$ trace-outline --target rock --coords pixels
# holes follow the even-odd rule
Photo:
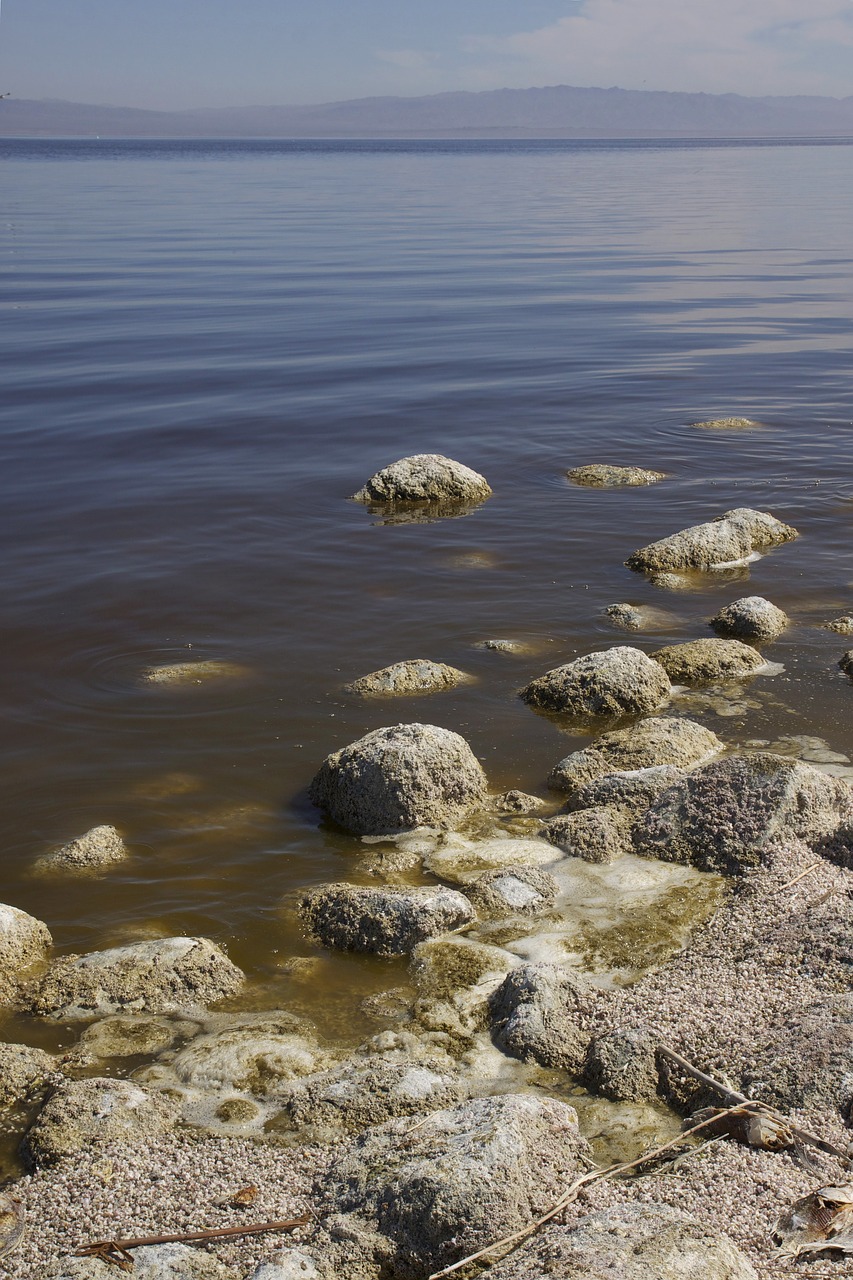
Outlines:
[[[0,902],[0,1006],[13,1002],[17,995],[20,981],[27,971],[46,959],[52,944],[52,938],[46,925],[18,908]]]
[[[481,919],[503,919],[509,916],[536,916],[547,912],[553,905],[559,891],[559,884],[552,875],[535,867],[520,866],[509,869],[498,869],[486,872],[468,885],[466,892]]]
[[[632,554],[625,563],[631,568],[642,571],[682,571],[688,569],[706,570],[748,559],[754,552],[792,540],[798,536],[798,532],[769,514],[746,508],[739,508],[727,512],[713,521],[691,527],[642,548]]]
[[[722,608],[711,620],[711,625],[720,635],[738,638],[749,641],[766,641],[776,639],[788,626],[790,620],[784,612],[765,598],[758,596],[752,596],[739,599]]]
[[[665,473],[633,466],[622,466],[606,464],[591,464],[567,470],[567,477],[577,484],[592,487],[612,487],[648,485],[665,479]]]
[[[732,430],[750,429],[762,425],[751,419],[743,417],[724,417],[693,423],[692,425],[697,428]]]
[[[737,640],[713,639],[708,638],[667,646],[651,655],[664,669],[672,682],[676,684],[692,684],[736,679],[753,674],[765,665],[764,660],[755,649]]]
[[[231,1089],[260,1099],[275,1098],[286,1094],[293,1082],[330,1066],[335,1058],[321,1049],[294,1015],[274,1011],[256,1015],[223,1015],[211,1021],[209,1030],[193,1039],[168,1060],[177,1082],[193,1089],[216,1093]]]
[[[535,796],[516,789],[512,789],[495,798],[493,804],[495,809],[501,813],[526,814],[534,813],[545,807],[546,802]]]
[[[578,1132],[576,1111],[557,1099],[508,1094],[466,1102],[435,1113],[416,1127],[405,1117],[369,1129],[351,1142],[334,1159],[321,1185],[321,1207],[333,1210],[324,1223],[338,1264],[334,1274],[354,1278],[386,1276],[406,1280],[419,1280],[511,1232],[526,1226],[548,1207],[582,1166],[590,1150]]]
[[[461,893],[443,886],[383,887],[366,887],[340,883],[318,887],[303,897],[299,905],[300,916],[311,934],[323,945],[339,950],[354,951],[386,956],[404,954],[426,939],[473,922],[475,913],[468,899]]]
[[[164,1133],[176,1124],[179,1114],[178,1104],[162,1095],[153,1093],[129,1081],[97,1077],[75,1081],[66,1080],[60,1084],[25,1135],[23,1149],[28,1158],[36,1165],[46,1164],[75,1153],[91,1143],[136,1142]]]
[[[852,649],[845,652],[838,664],[839,668],[846,674],[853,677],[853,649]]]
[[[460,989],[477,986],[486,981],[492,989],[498,986],[507,972],[519,963],[518,958],[501,948],[479,942],[464,936],[433,939],[420,944],[415,948],[410,965],[411,978],[422,994],[441,999],[451,999]]]
[[[172,1046],[176,1040],[188,1038],[199,1031],[198,1023],[144,1015],[118,1016],[103,1018],[86,1028],[79,1039],[81,1049],[97,1058],[120,1058],[138,1056],[153,1056]]]
[[[0,1108],[24,1103],[44,1092],[60,1073],[57,1061],[52,1055],[40,1049],[20,1044],[0,1043]]]
[[[633,836],[638,855],[691,864],[701,870],[739,876],[749,867],[760,865],[772,843],[797,838],[811,842],[838,834],[843,837],[853,809],[853,788],[848,782],[830,776],[800,761],[762,751],[727,757],[694,770],[660,796],[635,825]]]
[[[643,1027],[618,1026],[608,1029],[593,1037],[588,1046],[582,1072],[583,1083],[593,1092],[613,1101],[641,1102],[655,1100],[658,1095],[659,1074],[656,1056],[658,1037]]]
[[[98,868],[124,860],[128,855],[128,849],[116,828],[108,825],[95,827],[37,860],[35,867],[38,871],[54,870],[85,870]]]
[[[616,805],[605,805],[556,816],[545,825],[542,834],[551,843],[569,855],[594,863],[610,862],[620,855],[632,852],[630,833],[631,812]]]
[[[247,669],[241,665],[222,661],[209,660],[207,661],[193,661],[150,666],[144,669],[141,675],[141,680],[143,684],[183,686],[202,684],[218,680],[241,679],[248,675]]]
[[[475,647],[490,651],[502,653],[522,653],[527,651],[527,647],[519,642],[510,639],[490,638],[478,643]]]
[[[133,1280],[239,1280],[240,1272],[216,1259],[214,1255],[181,1243],[142,1246],[133,1251]],[[116,1266],[96,1258],[82,1257],[68,1257],[56,1262],[43,1280],[115,1280]],[[304,1274],[300,1280],[315,1280],[310,1274]]]
[[[322,1272],[318,1269],[317,1260],[303,1248],[294,1247],[281,1250],[269,1260],[260,1264],[245,1280],[323,1280]]]
[[[684,771],[673,765],[665,764],[638,769],[609,773],[583,784],[574,791],[568,806],[572,811],[614,806],[627,810],[635,817],[643,812],[666,790],[683,776]],[[683,721],[677,723],[690,723]]]
[[[444,728],[414,723],[378,729],[328,757],[311,783],[310,799],[340,825],[358,834],[386,834],[424,826],[450,827],[486,798],[487,782],[485,773],[464,738]]]
[[[723,744],[710,730],[686,718],[661,717],[645,719],[628,728],[602,734],[589,746],[566,757],[555,766],[548,778],[549,785],[573,795],[587,783],[613,773],[635,772],[662,765],[672,765],[684,770],[703,762],[723,749]]]
[[[449,1075],[438,1061],[399,1062],[379,1055],[369,1055],[361,1059],[351,1060],[327,1072],[306,1077],[290,1088],[281,1110],[266,1127],[268,1131],[278,1133],[299,1131],[303,1139],[326,1142],[338,1139],[342,1132],[358,1132],[398,1116],[409,1116],[450,1107],[468,1095],[460,1077]]]
[[[840,1111],[848,1124],[853,1112],[853,999],[846,991],[803,1006],[801,1002],[783,1009],[771,1022],[756,1045],[756,1053],[742,1081],[744,1089],[755,1090],[748,1095],[788,1112],[794,1110]]]
[[[680,1211],[662,1203],[622,1203],[578,1219],[571,1227],[549,1227],[509,1257],[488,1270],[489,1280],[539,1280],[546,1275],[554,1280],[654,1280],[745,1280],[759,1280],[747,1256],[724,1235],[715,1232]]]
[[[846,635],[853,634],[853,616],[849,615],[843,615],[825,624],[825,628],[837,633]]]
[[[639,650],[626,646],[619,646],[587,655],[550,671],[528,684],[521,692],[521,697],[529,704],[542,709],[568,713],[575,716],[604,716],[645,715],[659,708],[670,695],[670,684],[660,667]]]
[[[473,678],[452,666],[423,659],[414,659],[397,663],[359,678],[344,687],[344,692],[362,697],[411,696],[440,691],[469,681]]]
[[[526,1062],[534,1061],[545,1067],[557,1068],[577,1077],[583,1071],[587,1045],[612,1000],[607,992],[593,986],[580,974],[549,963],[521,965],[510,972],[494,995],[491,1002],[493,1038],[498,1046],[511,1056]]]
[[[197,1013],[208,1005],[235,993],[242,987],[246,977],[213,942],[203,938],[172,937],[146,941],[79,956],[71,955],[54,962],[36,987],[30,1006],[32,1012],[65,1020],[90,1019],[120,1013],[149,1013],[156,1014]]]
[[[450,882],[466,886],[487,871],[511,871],[532,866],[536,867],[554,861],[557,856],[540,838],[516,837],[505,835],[479,841],[471,841],[460,838],[452,838],[431,852],[425,859],[425,866],[436,876]]]
[[[636,606],[626,603],[616,603],[604,608],[603,614],[612,626],[628,631],[642,631],[658,629],[670,629],[677,624],[677,618],[665,610],[645,605]]]
[[[440,454],[418,454],[398,460],[373,475],[359,491],[352,495],[354,500],[366,503],[396,503],[423,502],[447,504],[470,504],[482,502],[491,495],[492,489],[483,476],[463,465]]]

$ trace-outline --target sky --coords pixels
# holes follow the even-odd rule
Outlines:
[[[213,106],[308,104],[375,95],[412,95],[560,84],[754,95],[807,93],[841,97],[853,94],[853,0],[0,0],[0,92],[19,98],[45,98],[161,109]]]

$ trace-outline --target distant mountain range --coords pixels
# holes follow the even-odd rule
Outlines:
[[[585,138],[608,137],[706,137],[853,136],[853,96],[842,99],[814,96],[756,97],[558,86],[541,88],[446,93],[422,97],[374,97],[310,106],[266,106],[165,112],[47,100],[18,100],[11,98],[0,101],[0,136],[367,138],[398,137],[480,138],[545,137]]]

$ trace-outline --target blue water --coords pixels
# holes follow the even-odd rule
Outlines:
[[[354,840],[320,825],[303,792],[325,754],[381,724],[421,719],[459,730],[471,741],[496,786],[542,790],[549,767],[584,738],[576,728],[536,716],[514,696],[524,681],[588,649],[627,642],[646,649],[706,634],[715,609],[740,594],[767,594],[796,624],[766,654],[786,670],[749,688],[746,706],[724,718],[711,705],[694,711],[729,742],[815,735],[839,753],[853,754],[853,689],[835,666],[847,643],[818,625],[853,608],[849,551],[853,506],[853,243],[853,147],[833,144],[112,142],[2,141],[3,364],[0,397],[4,662],[0,668],[0,750],[2,762],[0,897],[48,921],[60,950],[82,950],[159,931],[204,933],[226,943],[263,993],[282,989],[281,960],[310,948],[279,910],[282,897],[311,882],[348,876]],[[748,577],[712,579],[691,593],[663,593],[622,564],[635,547],[738,505],[756,505],[796,525],[803,537],[754,564]],[[426,524],[384,524],[347,498],[374,470],[404,454],[445,452],[488,476],[495,496],[469,517]],[[341,696],[341,683],[406,656],[448,661],[477,676],[477,683],[430,699],[360,706]],[[31,877],[31,864],[44,850],[103,821],[118,825],[135,856],[100,880],[57,883]],[[194,656],[246,666],[246,680],[182,692],[140,687],[143,666]],[[640,463],[669,473],[654,488],[601,492],[570,485],[565,469],[592,461]],[[621,599],[669,609],[673,621],[655,633],[627,638],[607,627],[600,610]],[[745,434],[697,431],[695,420],[737,414],[759,419],[762,428]],[[486,636],[516,637],[534,651],[512,659],[474,648]],[[340,969],[339,994],[358,973],[370,984],[370,960]]]

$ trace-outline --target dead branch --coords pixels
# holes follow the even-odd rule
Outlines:
[[[75,1256],[95,1256],[124,1270],[128,1270],[129,1250],[145,1246],[172,1243],[201,1242],[223,1238],[257,1234],[276,1231],[286,1231],[313,1222],[313,1215],[308,1213],[298,1218],[204,1230],[188,1233],[100,1241],[94,1242],[75,1251]]]

